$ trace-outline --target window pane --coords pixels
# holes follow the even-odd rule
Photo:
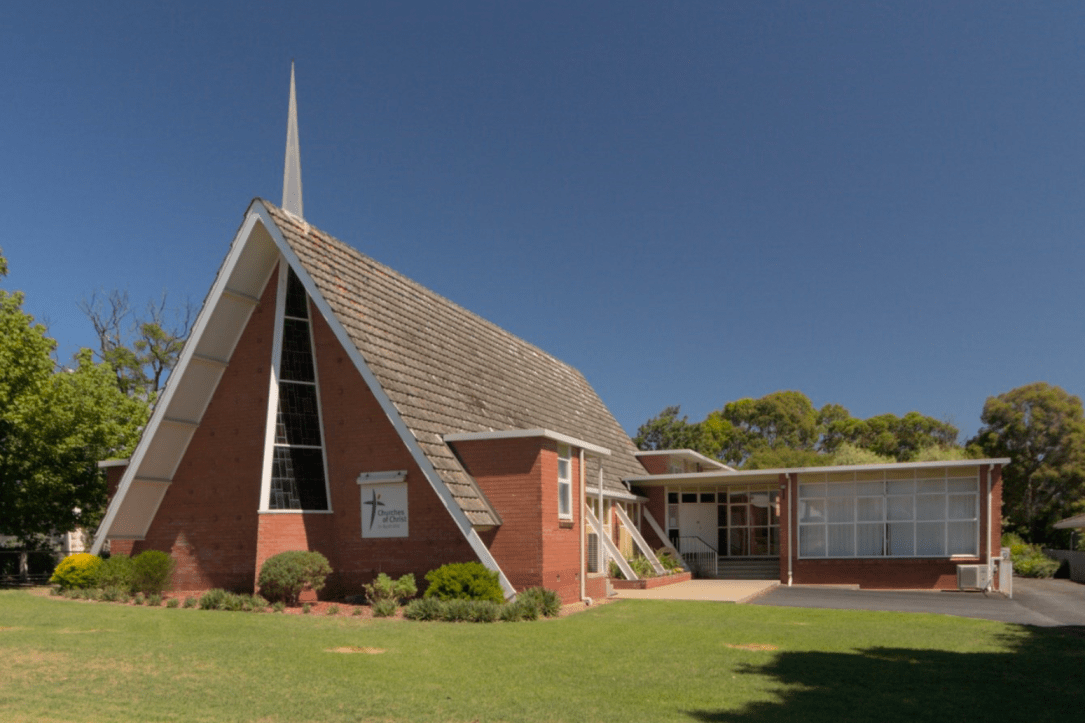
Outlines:
[[[766,495],[753,495],[753,502],[749,507],[749,511],[750,515],[749,524],[753,526],[767,526],[769,523],[769,511]],[[763,504],[758,504],[759,499]]]
[[[827,501],[827,521],[831,523],[850,522],[854,522],[854,499],[850,497],[846,498],[829,498]]]
[[[308,319],[307,295],[303,285],[292,269],[289,269],[288,274],[285,304],[285,315],[304,319]]]
[[[558,462],[558,474],[559,480],[571,480],[570,469],[570,463],[569,459],[559,457]]]
[[[945,519],[945,507],[946,499],[944,495],[916,495],[916,519],[929,521]]]
[[[887,526],[889,534],[889,546],[890,554],[896,556],[912,556],[915,554],[914,549],[914,524],[910,522],[906,523],[892,523]]]
[[[811,499],[799,502],[799,514],[801,522],[821,522],[825,520],[825,501],[820,499]]]
[[[732,492],[729,496],[729,501],[732,503],[744,503],[748,502],[748,496],[746,492]]]
[[[855,493],[855,483],[834,483],[828,485],[827,494],[828,497],[854,497]]]
[[[875,524],[860,524],[856,526],[857,535],[856,546],[857,546],[856,553],[859,556],[879,556],[883,555],[883,550],[885,530],[885,526],[882,522]]]
[[[281,382],[280,387],[276,433],[276,444],[321,446],[321,442],[316,389],[315,385]]]
[[[849,557],[854,556],[854,525],[828,525],[828,556],[841,557],[845,556]]]
[[[945,522],[916,522],[916,556],[945,556]]]
[[[744,526],[748,524],[747,505],[731,505],[731,526]]]
[[[756,528],[751,530],[751,555],[760,556],[764,556],[769,554],[769,540],[767,528]]]
[[[945,491],[945,479],[927,479],[925,480],[917,480],[917,493],[937,493]]]
[[[948,510],[947,515],[948,519],[969,520],[976,518],[976,508],[977,496],[973,494],[955,494],[948,497]]]
[[[949,554],[967,554],[974,555],[978,554],[977,547],[977,522],[971,521],[967,522],[948,522],[948,534]]]
[[[558,490],[559,492],[559,515],[567,517],[571,515],[571,484],[567,482],[559,482]]]
[[[883,503],[884,501],[882,497],[862,497],[857,499],[857,520],[867,522],[883,521]]]
[[[914,480],[888,480],[886,484],[887,486],[887,493],[893,495],[909,495],[914,493],[915,488],[915,484]]]
[[[914,497],[889,497],[887,500],[887,520],[910,520],[914,519]]]
[[[820,556],[824,556],[826,552],[825,527],[822,525],[803,525],[799,527],[800,539],[800,555],[804,557]]]
[[[675,504],[679,501],[678,497],[678,493],[674,492],[669,492],[667,496],[667,501],[671,504]]]
[[[719,527],[727,527],[728,521],[728,508],[726,504],[720,504],[718,507],[718,513],[717,518]]]
[[[780,542],[779,527],[769,527],[770,553],[772,555],[779,555],[780,551]]]
[[[826,494],[826,485],[822,483],[820,484],[800,484],[800,498],[811,497],[824,497]]]
[[[729,532],[729,554],[732,556],[746,556],[749,554],[748,533],[748,529],[742,528],[740,529],[731,529]]]
[[[713,503],[716,501],[714,493],[700,493],[700,502],[705,503]]]
[[[682,493],[681,498],[681,503],[697,503],[697,493]]]
[[[324,510],[328,509],[322,453],[320,449],[275,447],[274,453],[269,505],[270,509],[287,509]]]
[[[780,501],[778,492],[771,492],[769,496],[770,525],[774,526],[778,526],[780,522],[779,517],[779,507]]]
[[[856,494],[861,495],[876,495],[880,496],[884,494],[884,482],[879,480],[880,481],[870,481],[858,482],[856,485]]]
[[[282,380],[315,382],[315,375],[310,340],[309,323],[305,321],[284,319],[280,372],[280,376]]]
[[[947,482],[947,488],[949,492],[970,492],[974,493],[978,492],[978,480],[973,477],[968,478],[949,479]]]
[[[679,527],[678,517],[679,515],[679,509],[678,505],[668,505],[668,527],[676,531]]]

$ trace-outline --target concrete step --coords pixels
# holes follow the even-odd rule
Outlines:
[[[745,559],[737,559],[721,557],[718,564],[717,579],[754,580],[779,580],[779,560],[775,558]]]

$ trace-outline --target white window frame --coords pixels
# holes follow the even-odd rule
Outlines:
[[[570,445],[558,442],[557,447],[557,470],[558,484],[557,488],[558,498],[558,519],[565,521],[573,520],[572,507],[572,451]]]

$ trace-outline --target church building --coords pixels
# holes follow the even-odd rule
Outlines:
[[[293,73],[283,206],[257,199],[250,203],[176,365],[130,460],[105,462],[112,498],[91,550],[135,553],[147,549],[165,550],[176,559],[175,590],[252,589],[263,561],[286,550],[317,550],[333,567],[328,594],[355,594],[379,572],[421,575],[447,562],[478,561],[498,574],[507,596],[537,584],[557,591],[566,603],[606,596],[609,560],[634,579],[626,558],[639,554],[662,572],[653,550],[674,547],[689,568],[702,575],[753,574],[787,583],[846,583],[877,587],[956,587],[957,565],[989,566],[999,550],[1002,460],[739,472],[688,450],[638,451],[582,374],[568,365],[315,228],[303,216]]]

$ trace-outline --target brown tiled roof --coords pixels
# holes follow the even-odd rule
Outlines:
[[[448,434],[544,428],[610,449],[612,455],[604,460],[604,487],[625,490],[620,479],[646,473],[635,457],[635,447],[583,376],[576,370],[530,344],[379,263],[267,202],[262,201],[420,446],[473,525],[500,524],[500,518],[442,438]],[[588,490],[597,482],[597,468],[592,462],[588,469]]]

